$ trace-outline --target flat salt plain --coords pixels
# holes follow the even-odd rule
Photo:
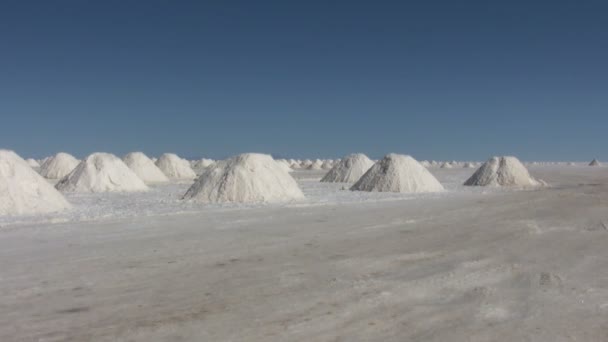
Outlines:
[[[204,206],[178,201],[189,183],[158,186],[148,193],[121,195],[117,194],[67,195],[75,210],[63,214],[0,220],[0,341],[608,341],[608,167],[556,166],[530,166],[531,174],[552,184],[550,188],[521,191],[460,187],[474,169],[429,169],[447,187],[445,193],[418,195],[354,193],[340,189],[346,185],[319,183],[322,171],[300,171],[293,173],[308,199],[287,205],[259,206]]]

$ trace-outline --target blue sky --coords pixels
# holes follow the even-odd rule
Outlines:
[[[408,153],[419,159],[481,160],[496,154],[512,154],[527,160],[588,160],[594,157],[608,160],[608,1],[591,1],[339,1],[3,1],[0,8],[0,147],[13,149],[23,156],[41,157],[62,150],[81,156],[101,150],[121,155],[135,149],[153,155],[173,151],[183,156],[219,158],[250,151],[297,157],[338,157],[351,152],[363,152],[377,158],[388,152]]]

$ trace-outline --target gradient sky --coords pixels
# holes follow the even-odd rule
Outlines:
[[[40,157],[64,150],[80,157],[99,150],[120,155],[137,149],[151,155],[172,151],[186,157],[224,157],[243,152],[263,152],[290,157],[338,157],[351,152],[363,152],[376,158],[390,152],[410,154],[419,159],[460,160],[484,160],[492,155],[513,154],[525,160],[573,160],[608,159],[608,1],[278,1],[21,1],[2,1],[0,9],[0,147],[13,149],[24,157]]]

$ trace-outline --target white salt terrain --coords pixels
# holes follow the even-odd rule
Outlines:
[[[608,306],[608,211],[608,174],[604,167],[588,167],[586,162],[571,166],[562,164],[529,165],[529,174],[552,185],[529,190],[510,187],[463,186],[474,169],[430,169],[446,191],[434,193],[367,192],[342,190],[344,184],[319,182],[326,171],[295,170],[291,174],[306,197],[289,204],[205,204],[180,199],[193,182],[179,181],[151,186],[148,192],[65,193],[74,208],[51,214],[0,216],[0,341],[409,341],[449,342],[522,341],[606,341]]]
[[[124,192],[147,191],[148,189],[143,180],[138,177],[120,158],[108,153],[94,153],[85,158],[73,171],[62,179],[56,184],[56,188],[63,192]]]

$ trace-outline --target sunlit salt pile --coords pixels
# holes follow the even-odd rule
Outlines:
[[[4,150],[0,150],[0,215],[2,216],[46,213],[60,211],[71,207],[65,198],[52,185],[29,166],[28,163],[12,151]]]
[[[285,202],[305,198],[296,182],[289,173],[282,169],[271,156],[263,154],[249,153],[239,155],[226,160],[220,161],[208,168],[190,188],[182,198],[198,201],[204,203],[221,203],[225,202],[248,203],[268,203]]]
[[[410,156],[395,154],[389,154],[374,164],[351,188],[351,190],[358,191],[390,192],[413,193],[433,192],[444,191],[443,187],[435,177],[423,166]]]
[[[61,191],[66,192],[126,192],[145,191],[149,189],[142,180],[119,158],[111,154],[105,153],[95,153],[90,155],[79,164],[72,172],[57,183],[56,188]]]
[[[601,166],[601,164],[597,159],[593,159],[590,163],[589,166]]]
[[[324,162],[319,159],[316,159],[315,161],[310,164],[307,168],[309,170],[322,170],[323,163]]]
[[[198,176],[199,175],[204,172],[205,169],[210,166],[214,164],[215,162],[214,160],[205,158],[203,158],[199,160],[195,160],[190,163],[191,167],[195,172]]]
[[[144,153],[140,152],[131,152],[123,157],[123,162],[142,180],[146,183],[159,183],[168,182],[169,180],[165,174],[158,168],[152,160],[147,157]]]
[[[366,155],[358,153],[360,154],[352,154],[345,157],[332,168],[321,180],[321,182],[336,182],[353,183],[360,179],[372,166],[374,163]]]
[[[29,158],[25,160],[29,166],[33,168],[39,168],[40,166],[40,165],[35,159]]]
[[[543,184],[532,177],[526,168],[516,157],[507,156],[501,157],[492,157],[481,166],[464,184],[468,186],[539,186]]]
[[[77,159],[71,155],[66,153],[60,152],[46,161],[40,168],[40,174],[44,177],[50,179],[60,179],[64,177],[70,173],[79,163]]]
[[[181,158],[175,154],[170,153],[166,153],[161,155],[156,162],[156,164],[159,168],[168,178],[178,180],[192,180],[197,176],[187,160]]]
[[[466,162],[465,164],[464,162],[463,168],[474,168],[475,166],[475,164],[471,162]]]
[[[441,168],[448,169],[454,168],[453,167],[453,165],[452,164],[448,162],[444,162],[441,166]]]

